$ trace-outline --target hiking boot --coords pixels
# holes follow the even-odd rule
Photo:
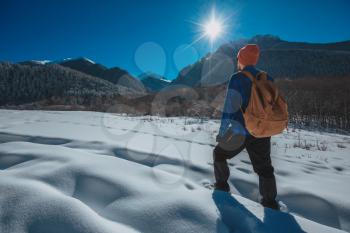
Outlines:
[[[230,192],[230,187],[228,183],[227,182],[225,183],[215,183],[214,186],[214,190],[218,191],[229,192]]]
[[[262,199],[260,203],[262,203],[260,204],[266,208],[268,208],[276,210],[280,210],[280,207],[277,201],[276,200],[270,201],[272,200],[267,201],[263,199]]]

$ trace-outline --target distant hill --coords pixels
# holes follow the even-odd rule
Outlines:
[[[169,85],[171,81],[159,75],[149,72],[148,73],[144,73],[139,76],[140,79],[143,84],[149,92],[156,92],[161,90]]]
[[[103,79],[112,83],[127,87],[136,91],[145,93],[145,89],[141,81],[134,77],[126,71],[117,67],[112,68],[108,69],[108,68],[100,64],[96,64],[96,63],[86,58],[79,58],[75,59],[71,59],[60,62],[58,64],[93,76]]]
[[[19,62],[19,64],[24,65],[35,66],[49,64],[52,62],[48,60],[31,60],[27,61]]]
[[[108,69],[104,66],[96,63],[86,58],[81,57],[83,58],[69,59],[63,59],[65,60],[54,62],[56,63],[69,68],[80,71],[87,74],[97,77],[102,76],[105,71]]]
[[[0,63],[0,105],[16,105],[38,101],[55,99],[64,104],[90,105],[95,101],[118,96],[124,96],[133,94],[133,91],[128,88],[118,85],[113,84],[104,80],[55,64],[45,65],[34,65],[36,66],[18,64]]]
[[[266,35],[264,36],[257,36],[250,39],[243,39],[230,42],[221,46],[215,52],[204,57],[197,62],[184,68],[173,82],[173,84],[182,84],[190,86],[204,86],[222,84],[228,81],[228,80],[235,71],[236,63],[236,56],[240,48],[248,43],[257,43],[261,49],[261,56],[257,67],[266,71],[275,78],[285,78],[289,79],[306,78],[334,78],[350,76],[350,41],[334,43],[317,44],[285,41],[275,36]]]

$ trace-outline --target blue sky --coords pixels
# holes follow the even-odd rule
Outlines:
[[[214,48],[227,41],[242,38],[246,38],[259,34],[273,34],[290,41],[331,42],[350,39],[349,21],[350,1],[346,0],[295,0],[291,1],[273,0],[233,0],[225,1],[179,0],[175,1],[151,0],[109,0],[0,0],[0,60],[15,62],[34,59],[39,60],[47,59],[52,60],[58,60],[69,57],[86,57],[109,67],[116,66],[124,68],[136,76],[145,71],[152,71],[164,75],[170,79],[175,78],[179,70],[184,66],[192,63],[211,50],[210,41],[206,38],[188,47],[199,35],[199,26],[193,22],[201,23],[208,19],[213,5],[219,17],[229,17],[226,22],[226,34],[214,43]]]

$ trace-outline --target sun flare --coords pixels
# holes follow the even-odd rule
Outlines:
[[[228,21],[233,21],[232,16],[233,14],[228,15],[223,12],[218,13],[215,7],[212,7],[210,12],[205,15],[201,22],[189,21],[197,26],[197,35],[194,39],[189,46],[191,46],[202,40],[207,39],[209,42],[210,47],[212,50],[217,42],[222,41],[231,34],[228,32],[232,30],[232,22],[228,25]]]
[[[208,37],[209,37],[211,41],[215,40],[218,36],[219,37],[222,32],[223,28],[222,23],[219,21],[214,17],[212,17],[209,22],[205,23],[204,26],[204,34]]]

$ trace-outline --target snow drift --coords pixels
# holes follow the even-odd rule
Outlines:
[[[335,228],[349,229],[349,205],[347,200],[338,200],[349,195],[349,188],[343,182],[349,178],[348,159],[338,163],[334,158],[342,154],[344,158],[349,148],[328,147],[328,165],[313,162],[312,149],[310,157],[291,157],[302,148],[288,148],[290,157],[282,156],[278,148],[274,151],[276,165],[283,165],[282,169],[276,169],[281,200],[287,204],[291,213],[284,213],[262,208],[256,201],[256,178],[250,168],[244,153],[237,159],[230,160],[232,175],[231,181],[235,194],[231,195],[221,192],[214,192],[204,187],[212,180],[211,153],[213,142],[213,131],[217,126],[217,122],[177,118],[168,119],[153,117],[129,117],[100,113],[80,112],[1,111],[0,112],[0,232],[33,233],[50,232],[54,233],[99,232],[259,232],[316,232],[343,232]],[[349,143],[349,138],[344,136],[324,135],[318,134],[321,138],[334,137],[337,143]],[[290,143],[286,133],[274,144]],[[316,133],[302,132],[306,139],[309,133],[314,138]],[[296,175],[303,169],[311,172]],[[313,180],[314,184],[308,188],[308,180]],[[336,155],[329,152],[338,148]],[[325,174],[332,178],[317,177]],[[317,184],[318,180],[323,180],[323,184]],[[339,166],[330,171],[329,167]],[[337,207],[340,202],[344,208]],[[310,215],[312,220],[304,219]],[[314,163],[318,168],[311,168]],[[340,195],[337,191],[345,192]]]

